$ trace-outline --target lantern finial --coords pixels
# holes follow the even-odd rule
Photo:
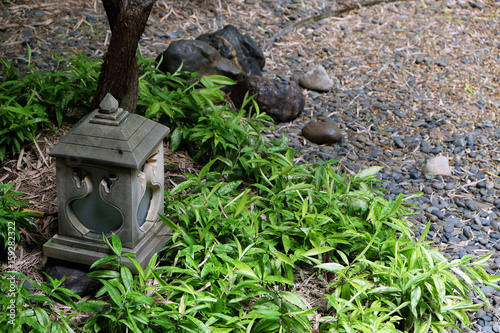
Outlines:
[[[104,113],[114,113],[118,109],[119,105],[118,101],[109,93],[107,93],[99,105],[101,110],[100,111]]]

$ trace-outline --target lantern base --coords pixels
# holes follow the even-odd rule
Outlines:
[[[43,246],[43,254],[48,257],[84,264],[89,266],[99,259],[114,254],[104,242],[98,243],[94,241],[63,236],[56,234],[48,241]],[[170,238],[172,230],[160,221],[154,224],[156,224],[140,242],[132,249],[123,247],[122,254],[129,253],[135,254],[134,258],[140,265],[144,269],[153,255],[161,250]],[[127,258],[122,258],[124,265],[130,269],[133,273],[137,274],[138,272],[134,265]],[[105,266],[107,268],[118,268],[115,266]]]

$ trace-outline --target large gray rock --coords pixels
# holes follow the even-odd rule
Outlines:
[[[302,130],[302,134],[305,138],[314,143],[319,144],[330,144],[338,142],[342,139],[342,132],[338,125],[331,122],[327,122],[319,121],[317,122],[312,122],[306,125]]]
[[[330,78],[328,74],[322,65],[317,65],[316,67],[304,74],[300,77],[299,82],[303,87],[308,89],[317,91],[326,92],[332,88],[334,84]]]
[[[230,97],[236,107],[241,107],[246,93],[248,92],[250,97],[255,95],[254,99],[257,103],[261,111],[266,113],[276,121],[281,122],[287,122],[296,119],[302,112],[304,108],[304,96],[301,89],[297,83],[292,81],[289,85],[284,84],[279,81],[266,78],[256,75],[249,75],[247,79],[239,83],[233,87]]]
[[[227,25],[222,29],[212,33],[207,33],[200,36],[196,39],[206,42],[218,50],[222,57],[226,58],[233,61],[247,76],[252,75],[261,75],[261,71],[265,65],[265,59],[264,54],[251,38],[250,36],[241,34],[237,28],[231,25]]]
[[[182,65],[182,71],[193,72],[197,72],[200,77],[207,75],[223,75],[237,81],[242,80],[246,74],[232,61],[221,56],[217,50],[206,42],[198,40],[179,40],[171,43],[165,51],[157,57],[156,61],[159,65],[158,68],[164,72],[173,73]]]

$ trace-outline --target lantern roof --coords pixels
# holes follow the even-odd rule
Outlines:
[[[101,104],[101,109],[95,110],[80,120],[55,146],[50,152],[50,156],[58,158],[65,158],[74,163],[92,163],[138,169],[142,166],[156,147],[166,136],[169,132],[169,128],[156,122],[136,114],[132,114],[110,103],[105,103],[107,95]]]

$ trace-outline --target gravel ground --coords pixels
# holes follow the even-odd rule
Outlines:
[[[301,161],[314,162],[336,158],[349,174],[369,166],[379,165],[384,167],[380,177],[390,196],[423,192],[423,196],[412,201],[422,209],[413,219],[419,232],[428,220],[433,221],[428,237],[449,259],[471,254],[478,257],[493,252],[488,272],[500,275],[500,160],[498,114],[500,110],[500,0],[468,1],[405,1],[354,10],[341,17],[331,18],[301,27],[285,35],[266,50],[267,63],[264,75],[289,82],[318,64],[322,64],[336,84],[330,92],[320,93],[305,90],[306,107],[302,116],[292,122],[277,124],[277,130],[267,133],[272,138],[288,133],[292,146],[302,153]],[[34,49],[33,62],[41,69],[51,68],[57,62],[52,52],[65,55],[82,52],[91,57],[101,57],[110,35],[103,10],[97,4],[55,0],[49,3],[41,1],[0,3],[0,55],[21,66],[27,65],[26,42]],[[320,1],[280,0],[276,1],[204,0],[178,4],[174,1],[157,1],[141,44],[144,54],[153,58],[174,40],[190,38],[232,24],[251,36],[261,46],[288,23],[340,7],[347,3],[336,1]],[[305,124],[319,120],[336,122],[343,131],[343,141],[334,145],[316,145],[301,137],[301,129]],[[500,332],[500,292],[488,287],[482,287],[493,307],[473,314],[474,332]],[[427,160],[438,155],[449,157],[452,176],[429,176],[422,170]]]

